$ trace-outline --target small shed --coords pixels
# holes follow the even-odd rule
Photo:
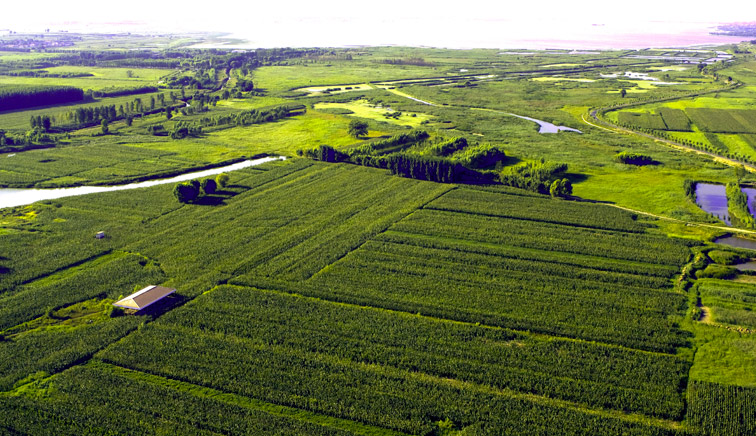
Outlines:
[[[150,285],[112,304],[118,307],[139,311],[163,299],[176,291],[176,289],[153,285]]]
[[[105,233],[104,231],[100,231],[96,233],[95,238],[97,239],[101,239],[105,238]]]

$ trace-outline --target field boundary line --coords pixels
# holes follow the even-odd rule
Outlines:
[[[306,281],[312,279],[343,259],[348,255],[356,251],[361,247],[378,236],[388,231],[397,223],[411,215],[418,210],[426,208],[425,206],[441,197],[451,191],[459,187],[455,185],[452,185],[422,204],[421,204],[406,214],[398,217],[394,221],[387,223],[384,229],[377,232],[371,236],[367,236],[364,241],[361,242],[351,249],[346,251],[345,253],[332,261],[303,281]]]

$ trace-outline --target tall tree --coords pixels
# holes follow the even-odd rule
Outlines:
[[[366,122],[358,120],[352,120],[349,125],[348,130],[348,134],[355,138],[359,138],[368,135],[368,125]]]

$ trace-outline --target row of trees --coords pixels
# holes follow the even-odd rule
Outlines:
[[[305,109],[305,105],[282,105],[271,108],[266,108],[254,109],[243,111],[233,114],[227,114],[201,118],[198,122],[200,126],[212,126],[229,125],[242,126],[275,121],[287,117],[304,113]]]
[[[142,98],[138,97],[128,103],[119,105],[108,105],[89,107],[81,107],[59,114],[58,117],[46,115],[37,115],[30,118],[31,129],[40,128],[47,132],[53,127],[61,127],[66,126],[79,127],[99,124],[104,120],[111,122],[121,119],[126,119],[129,126],[133,117],[158,111],[162,108],[170,108],[170,104],[166,100],[166,94],[151,95],[148,102],[143,102]],[[177,97],[171,93],[171,101],[175,103]]]
[[[203,195],[211,195],[215,193],[218,187],[222,188],[227,186],[230,177],[225,173],[221,173],[214,178],[207,178],[200,181],[194,180],[177,184],[174,188],[173,193],[177,200],[182,203],[189,203],[194,201]]]
[[[84,99],[84,91],[78,88],[65,86],[51,86],[47,87],[16,87],[0,88],[0,111],[25,109],[30,107],[59,104],[80,101]]]

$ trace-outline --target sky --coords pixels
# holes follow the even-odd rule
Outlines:
[[[374,3],[349,0],[267,0],[263,2],[251,0],[196,1],[144,0],[111,1],[77,0],[48,0],[20,1],[5,1],[0,16],[0,29],[41,32],[45,29],[104,32],[121,30],[141,32],[148,31],[226,31],[262,43],[302,41],[298,45],[317,45],[332,41],[359,44],[374,42],[398,43],[402,42],[443,46],[445,42],[467,40],[471,43],[497,40],[497,34],[503,35],[544,33],[551,37],[599,24],[612,27],[614,32],[623,31],[641,33],[664,29],[660,22],[673,22],[670,32],[686,26],[699,26],[720,22],[756,21],[756,2],[752,0],[729,0],[720,7],[710,2],[692,1],[682,8],[679,1],[640,0],[585,3],[560,0],[532,0],[517,2],[481,0],[445,3],[425,0],[382,0]]]

